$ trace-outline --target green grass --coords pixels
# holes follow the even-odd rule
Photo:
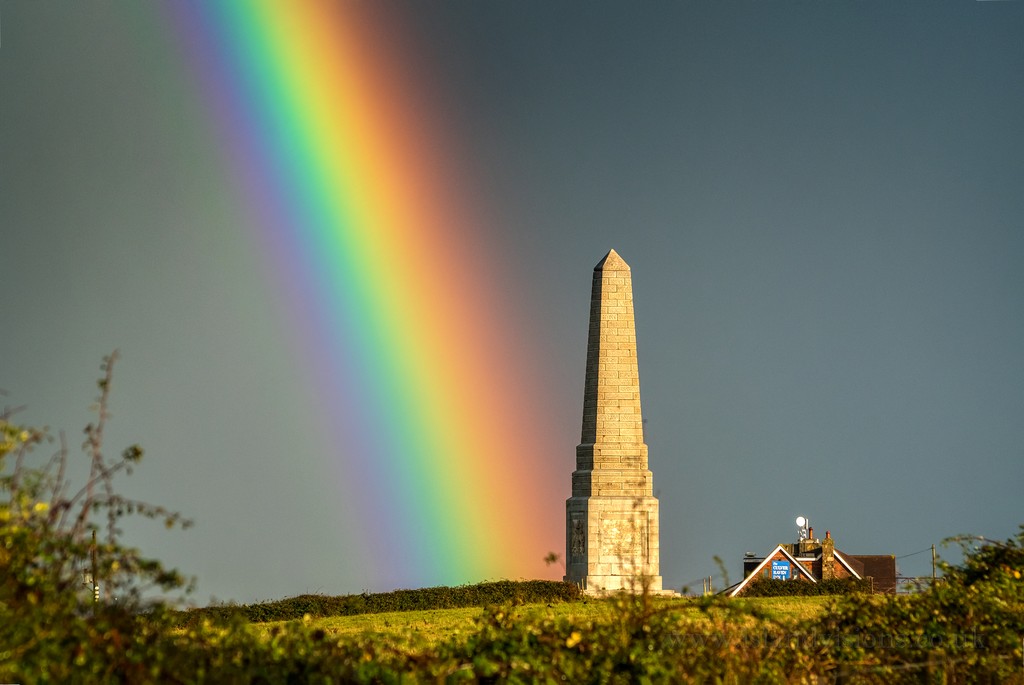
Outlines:
[[[559,581],[519,581],[501,580],[454,587],[438,587],[336,596],[309,594],[279,600],[243,605],[215,605],[178,612],[177,618],[181,626],[195,625],[205,619],[224,619],[234,616],[253,623],[293,621],[307,615],[313,618],[430,610],[540,603],[557,603],[582,599],[583,595],[578,586]]]
[[[314,628],[323,630],[330,635],[340,637],[359,635],[374,635],[397,645],[407,645],[420,639],[431,645],[471,631],[476,620],[484,611],[480,607],[464,608],[392,612],[351,616],[340,616],[310,619],[307,623]],[[283,621],[251,624],[251,628],[256,634],[267,636],[277,628],[296,621]]]
[[[832,597],[824,596],[794,596],[790,597],[774,597],[752,598],[744,600],[764,611],[777,620],[785,620],[802,621],[809,620],[819,617]]]
[[[393,612],[307,619],[308,625],[340,638],[359,635],[370,635],[397,646],[434,645],[452,638],[465,638],[476,630],[476,622],[486,610],[480,607]],[[560,619],[565,618],[576,624],[600,623],[614,620],[615,608],[613,599],[592,599],[544,604],[526,604],[508,608],[514,617],[526,620]],[[764,611],[773,619],[782,622],[798,622],[813,619],[822,613],[828,597],[773,597],[739,600]],[[690,598],[655,599],[657,609],[676,612],[700,624],[706,620],[697,600]],[[274,629],[294,622],[280,621],[274,622],[251,624],[251,629],[258,635],[269,636]]]
[[[432,645],[450,638],[469,635],[475,630],[476,622],[486,610],[481,607],[462,608],[392,612],[351,616],[340,616],[310,619],[308,623],[312,627],[340,637],[364,634],[387,639],[394,644],[408,644],[417,639]],[[547,604],[526,604],[511,609],[514,615],[524,617],[566,617],[576,621],[590,621],[609,614],[610,610],[604,603],[590,601]],[[252,624],[250,628],[260,635],[268,635],[276,628],[292,622],[284,621]]]

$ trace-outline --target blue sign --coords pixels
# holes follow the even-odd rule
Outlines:
[[[771,574],[772,579],[788,580],[790,577],[790,562],[786,561],[772,561]]]

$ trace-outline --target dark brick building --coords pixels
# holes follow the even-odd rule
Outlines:
[[[853,578],[858,579],[870,578],[874,593],[896,593],[896,568],[894,555],[853,555],[835,549],[835,542],[828,531],[822,540],[813,537],[813,527],[801,532],[802,539],[792,544],[779,544],[768,554],[762,557],[747,555],[744,559],[744,580],[723,592],[729,596],[741,595],[752,580],[759,577],[815,583],[821,580]]]

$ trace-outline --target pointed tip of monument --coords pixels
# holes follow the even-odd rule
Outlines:
[[[611,249],[595,267],[595,270],[602,270],[606,268],[613,269],[622,269],[629,270],[629,266],[614,249]]]

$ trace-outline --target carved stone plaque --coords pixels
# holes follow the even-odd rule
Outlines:
[[[630,513],[621,514],[607,514],[601,517],[601,557],[610,559],[623,558],[630,558],[647,561],[647,524],[646,517],[642,518]]]
[[[586,524],[583,518],[574,516],[571,520],[571,527],[570,550],[572,561],[583,561],[586,550]]]

